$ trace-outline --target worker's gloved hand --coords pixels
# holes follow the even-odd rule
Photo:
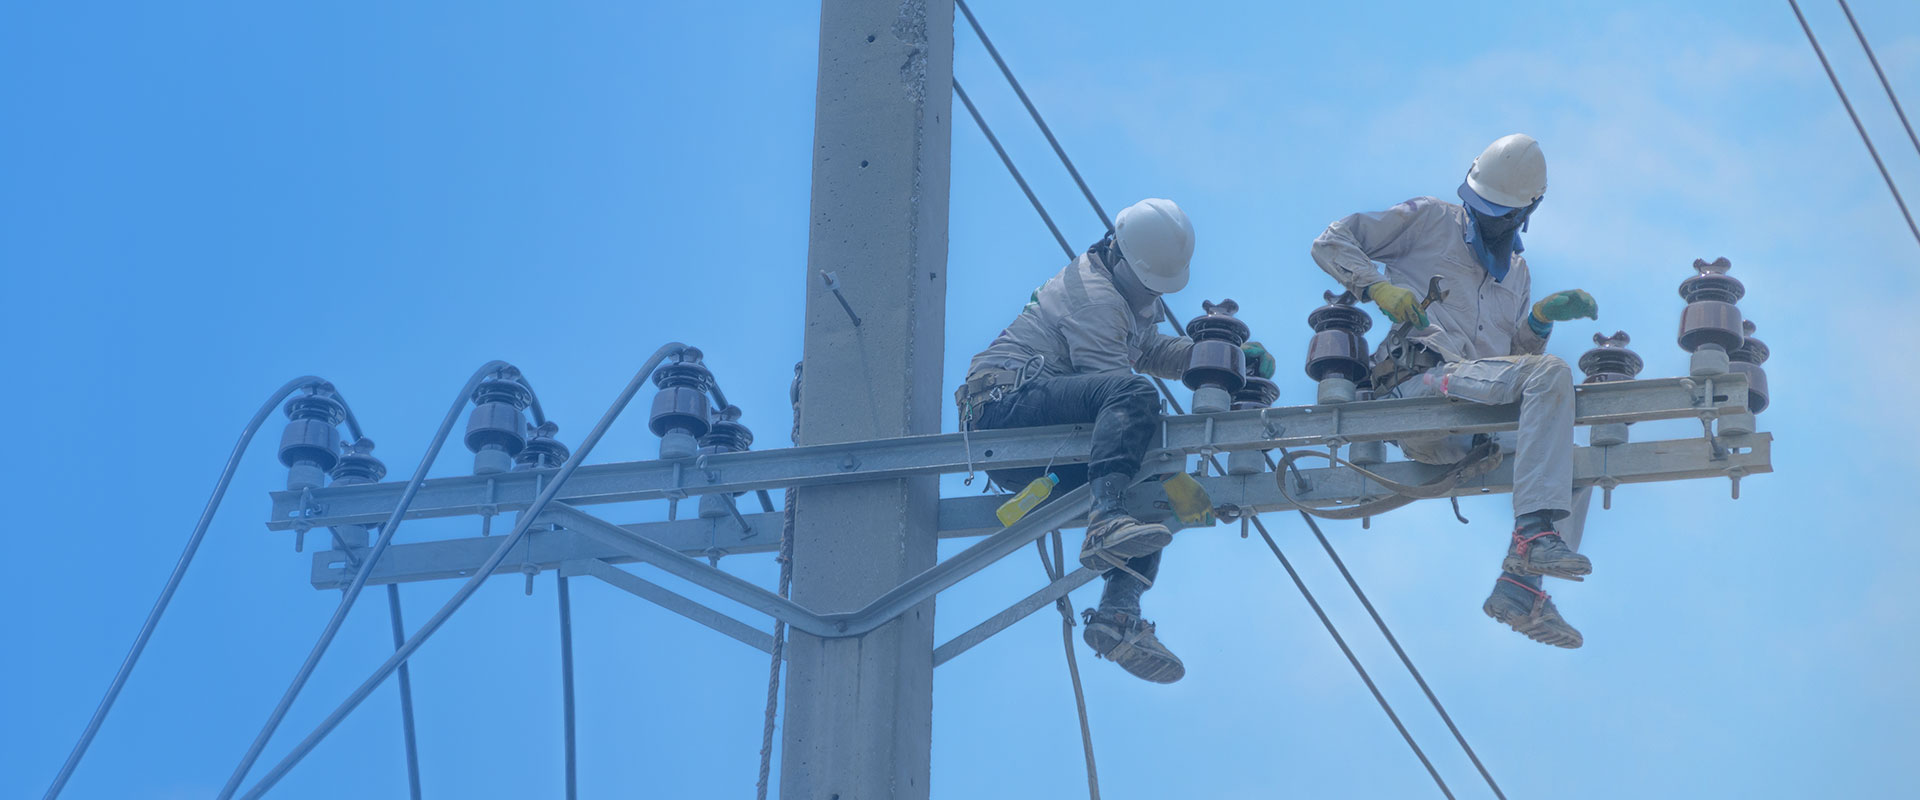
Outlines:
[[[1270,380],[1276,372],[1276,362],[1274,358],[1260,342],[1252,341],[1241,346],[1245,355],[1247,372],[1251,375]]]
[[[1565,321],[1583,317],[1597,320],[1598,307],[1594,298],[1585,290],[1575,289],[1557,292],[1535,303],[1531,312],[1534,319],[1542,323]]]
[[[1428,326],[1428,320],[1414,293],[1410,290],[1393,285],[1385,280],[1370,285],[1366,290],[1367,296],[1391,319],[1397,323],[1414,322],[1420,329]]]

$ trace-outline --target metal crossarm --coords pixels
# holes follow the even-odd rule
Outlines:
[[[1605,448],[1575,447],[1575,480],[1578,485],[1628,484],[1770,473],[1770,433],[1757,434],[1717,438],[1726,456],[1716,460],[1710,440],[1703,438],[1637,442]],[[579,529],[530,532],[526,564],[550,570],[574,560],[599,559],[615,564],[654,560],[670,553],[691,567],[708,568],[693,558],[711,554],[714,541],[705,531],[708,520],[615,525],[595,520],[619,532],[618,542]],[[498,546],[497,536],[393,545],[368,579],[375,584],[465,577],[482,564]],[[1258,512],[1284,511],[1296,507],[1279,492],[1270,472],[1252,475],[1207,476],[1198,478],[1215,502]],[[1300,469],[1308,488],[1293,495],[1310,505],[1329,506],[1384,497],[1378,486],[1343,468]],[[1003,530],[993,513],[1003,499],[992,495],[942,499],[939,512],[940,538],[978,537]],[[727,554],[770,552],[777,548],[778,515],[747,515],[757,534],[723,546]],[[345,551],[316,553],[311,580],[316,589],[338,588],[353,577]],[[1454,496],[1511,492],[1513,465],[1510,460],[1482,477],[1455,487]],[[1422,483],[1442,468],[1402,461],[1372,467],[1385,477],[1405,483]],[[1138,485],[1129,493],[1128,506],[1153,519],[1165,498],[1155,482]],[[570,521],[548,514],[545,519],[567,526]],[[500,571],[520,571],[518,562],[500,567]],[[624,537],[647,541],[644,550]],[[1063,527],[1079,527],[1077,519],[1066,522]],[[744,581],[738,582],[761,592],[765,590]]]
[[[646,461],[581,466],[557,500],[573,505],[664,499],[701,494],[855,482],[964,471],[970,467],[989,469],[1085,462],[1091,450],[1091,426],[1055,426],[972,433],[972,459],[959,433],[723,454],[676,461]],[[1340,406],[1295,406],[1165,418],[1156,446],[1177,455],[1286,447],[1312,447],[1366,440],[1391,440],[1435,432],[1478,433],[1516,429],[1518,405],[1486,406],[1433,397],[1368,401]],[[1709,416],[1746,407],[1746,378],[1733,374],[1710,380],[1671,378],[1585,385],[1576,388],[1576,423],[1584,425]],[[273,494],[273,511],[267,527],[276,530],[382,522],[403,492],[400,484],[382,483]],[[407,510],[406,518],[455,516],[523,509],[533,501],[543,470],[427,480]]]

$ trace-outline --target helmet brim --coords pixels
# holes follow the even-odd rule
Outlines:
[[[1470,172],[1465,181],[1465,185],[1471,189],[1473,193],[1483,200],[1497,206],[1505,206],[1509,211],[1515,208],[1522,208],[1532,204],[1536,198],[1523,198],[1504,193],[1477,180],[1475,175]]]
[[[1132,271],[1141,284],[1153,292],[1160,294],[1170,294],[1179,292],[1186,287],[1190,278],[1190,271],[1184,269],[1173,275],[1160,275],[1141,268],[1136,263]]]

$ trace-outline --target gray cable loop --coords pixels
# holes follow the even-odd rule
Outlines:
[[[1090,800],[1100,800],[1100,791],[1089,717],[1072,635],[1075,624],[1073,609],[1069,598],[1063,595],[1054,602],[1062,617],[1062,634],[1066,663],[1073,688],[1085,759]],[[1065,576],[1062,534],[1058,529],[1051,532],[1053,558],[1049,559],[1043,540],[1036,539],[1034,543],[1038,551],[1043,567],[1050,581],[1058,581]]]
[[[483,365],[473,373],[454,400],[394,509],[381,527],[380,536],[367,554],[321,634],[287,689],[218,796],[219,800],[229,800],[235,794],[321,660],[370,577],[372,569],[387,549],[405,514],[452,429],[476,388],[485,378],[510,365],[496,360]]]
[[[211,494],[157,600],[147,616],[126,656],[83,731],[44,796],[48,800],[57,798],[71,778],[114,705],[189,568],[228,489],[246,450],[261,426],[284,399],[302,388],[326,384],[324,379],[313,376],[303,376],[289,381],[273,393],[248,422],[232,450]],[[348,409],[345,417],[357,439],[360,435],[357,422]]]
[[[686,346],[675,342],[659,347],[632,378],[578,448],[560,467],[549,484],[521,515],[513,530],[467,582],[392,655],[363,682],[243,796],[248,800],[255,800],[273,787],[407,660],[472,596],[526,534],[534,521],[553,501],[561,489],[646,381],[654,369],[670,355],[683,351]],[[397,516],[411,495],[403,495],[402,506],[395,509]],[[383,546],[392,532],[391,525],[383,534]]]

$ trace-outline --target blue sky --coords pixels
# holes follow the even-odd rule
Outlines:
[[[1510,796],[1881,796],[1913,783],[1905,764],[1920,733],[1915,635],[1911,401],[1917,250],[1785,4],[1324,4],[980,3],[975,9],[1109,209],[1152,194],[1181,201],[1200,235],[1192,284],[1169,302],[1183,315],[1226,295],[1282,360],[1283,403],[1312,398],[1296,358],[1325,281],[1306,247],[1328,220],[1425,194],[1449,197],[1471,157],[1496,136],[1524,130],[1543,142],[1553,183],[1527,239],[1537,287],[1592,290],[1601,322],[1563,325],[1551,351],[1575,358],[1596,329],[1630,331],[1653,376],[1680,373],[1675,287],[1694,257],[1730,256],[1773,357],[1775,474],[1747,480],[1736,503],[1722,481],[1629,487],[1588,526],[1596,575],[1555,595],[1588,644],[1572,653],[1531,644],[1479,615],[1504,536],[1505,498],[1467,501],[1468,528],[1425,505],[1328,532]],[[787,381],[799,347],[818,8],[811,4],[61,4],[0,10],[0,257],[14,301],[0,325],[13,373],[16,446],[2,468],[24,522],[7,536],[16,567],[1,585],[0,797],[37,796],[60,763],[154,598],[245,416],[287,377],[314,372],[339,384],[395,474],[410,472],[454,390],[491,357],[522,366],[573,443],[660,340],[700,345],[766,448],[785,443]],[[1263,547],[1224,530],[1180,537],[1147,608],[1190,669],[1183,684],[1153,687],[1082,658],[1107,797],[1426,797],[1433,788]],[[220,786],[337,601],[306,586],[309,558],[263,527],[265,492],[283,483],[267,428],[184,587],[67,797],[205,798]],[[766,664],[763,656],[608,587],[575,582],[583,796],[740,797],[752,789]],[[561,755],[553,581],[543,574],[530,598],[517,578],[496,578],[414,659],[422,764],[430,796],[557,797]],[[1043,612],[938,671],[933,776],[936,797],[1073,796],[1085,790],[1056,617]],[[1056,247],[973,128],[954,131],[947,383],[1060,262]],[[1457,792],[1485,790],[1296,520],[1273,516],[1274,531]],[[275,797],[399,796],[405,786],[393,689],[386,686],[278,788]],[[1100,230],[970,33],[960,31],[954,67],[1077,246]],[[267,754],[273,761],[384,658],[387,622],[379,602],[363,602]],[[1837,8],[1815,0],[1807,11],[1898,180],[1920,200],[1920,167]],[[1853,4],[1897,89],[1920,92],[1920,7],[1867,0]],[[1039,585],[1039,567],[1023,555],[994,567],[938,601],[943,639]],[[595,460],[646,459],[656,442],[631,418],[603,441]],[[401,541],[474,535],[474,520],[410,521]],[[422,621],[455,587],[407,585],[409,623]],[[771,585],[771,559],[743,555],[722,566]],[[662,507],[610,509],[617,522],[662,518]],[[1689,435],[1684,426],[1642,426],[1638,439]],[[456,445],[434,474],[469,470]]]

